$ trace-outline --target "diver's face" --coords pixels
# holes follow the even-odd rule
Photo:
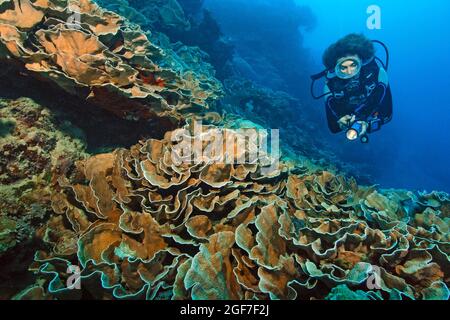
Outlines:
[[[356,73],[357,65],[355,61],[353,60],[346,60],[340,64],[340,71],[345,74],[348,75],[353,75]]]

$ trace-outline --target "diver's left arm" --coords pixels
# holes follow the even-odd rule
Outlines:
[[[380,68],[378,82],[376,86],[370,95],[365,105],[361,106],[361,107],[358,113],[359,117],[366,119],[374,113],[378,113],[378,116],[381,120],[381,124],[383,125],[391,121],[393,112],[392,96],[387,74],[383,68]]]
[[[378,107],[375,111],[379,112],[378,113],[378,117],[381,119],[382,125],[386,124],[391,121],[393,114],[393,107],[391,89],[389,85],[385,87],[384,87],[380,90],[382,98],[379,102]]]

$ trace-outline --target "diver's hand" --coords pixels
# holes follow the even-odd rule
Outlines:
[[[349,127],[354,123],[356,119],[355,115],[346,115],[344,116],[338,120],[338,124],[342,130]]]

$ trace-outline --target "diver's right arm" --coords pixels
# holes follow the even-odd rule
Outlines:
[[[326,111],[328,126],[331,132],[334,133],[338,133],[342,131],[344,127],[344,122],[347,122],[351,120],[349,119],[345,119],[345,115],[343,116],[339,115],[338,111],[338,104],[336,103],[336,99],[331,96],[326,98]]]
[[[340,107],[338,103],[336,98],[332,94],[327,84],[324,88],[324,93],[330,93],[325,96],[325,100],[327,120],[328,125],[329,129],[332,133],[338,133],[342,131],[347,125],[350,120],[351,122],[351,115],[344,115],[340,114],[340,110],[343,110],[342,106]]]

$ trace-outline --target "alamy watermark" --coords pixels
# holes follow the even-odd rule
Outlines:
[[[68,278],[66,282],[66,288],[70,290],[74,290],[75,289],[80,290],[81,288],[81,274],[80,267],[75,265],[69,265],[66,271],[68,273],[66,274],[71,274]]]
[[[260,166],[261,173],[265,175],[269,175],[279,170],[280,156],[279,129],[271,129],[271,130],[251,128],[247,129],[224,129],[215,127],[211,128],[203,125],[200,121],[194,121],[193,125],[193,135],[186,129],[175,130],[171,136],[171,141],[175,143],[172,149],[172,162],[176,165],[187,164],[194,165],[203,163],[228,164],[256,164]]]
[[[367,18],[367,22],[366,24],[368,29],[371,30],[379,30],[382,28],[381,13],[381,8],[377,5],[370,5],[367,9],[367,14],[370,16]]]
[[[367,288],[370,290],[380,290],[381,288],[381,271],[380,267],[373,265],[371,265],[371,267],[369,270],[369,276],[366,282]]]
[[[67,18],[66,23],[67,27],[70,29],[78,30],[82,28],[81,25],[81,8],[75,3],[70,3],[68,9],[68,13],[71,15]]]

